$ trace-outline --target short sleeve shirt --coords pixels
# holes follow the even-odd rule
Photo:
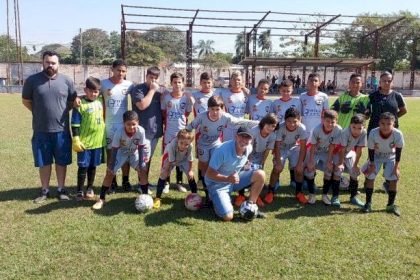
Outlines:
[[[175,138],[165,147],[164,156],[164,157],[168,157],[169,162],[174,163],[176,164],[174,165],[178,165],[183,162],[192,162],[193,160],[193,147],[191,143],[186,150],[182,152],[178,150],[178,140],[179,139]]]
[[[125,80],[118,84],[114,84],[110,79],[106,79],[101,81],[101,93],[104,97],[105,109],[105,121],[107,125],[114,124],[123,124],[123,115],[128,109],[128,98],[127,98],[132,82]]]
[[[396,148],[402,148],[404,145],[404,140],[402,132],[398,129],[394,128],[390,136],[383,138],[380,133],[379,128],[374,128],[370,133],[368,139],[368,149],[375,149],[375,159],[390,160],[394,159],[396,154]]]
[[[125,131],[125,127],[120,127],[114,135],[112,143],[112,148],[118,148],[121,153],[125,155],[129,155],[137,153],[139,146],[144,146],[148,151],[149,143],[145,136],[145,130],[140,126],[136,126],[136,132],[131,137],[127,135]]]
[[[286,101],[281,100],[283,99],[277,99],[273,101],[271,111],[276,114],[277,117],[280,123],[284,121],[285,114],[286,110],[292,107],[296,108],[300,113],[301,111],[301,103],[299,99],[300,98],[293,97]]]
[[[328,152],[328,151],[330,144],[340,144],[341,127],[337,125],[330,132],[326,132],[324,131],[322,123],[321,123],[312,131],[309,142],[312,145],[317,145],[316,149],[316,153],[324,153]]]
[[[54,77],[52,79],[43,72],[40,72],[29,77],[24,84],[22,94],[22,98],[32,101],[32,113],[33,117],[32,121],[32,125],[34,132],[60,132],[69,130],[69,113],[77,94],[74,88],[73,82],[66,76],[59,73]]]
[[[253,140],[252,145],[253,147],[251,155],[249,157],[250,162],[257,164],[262,164],[263,157],[266,150],[273,150],[276,139],[276,135],[274,131],[266,137],[262,137],[259,126],[256,126],[251,129],[251,132],[253,136]]]
[[[271,107],[272,101],[269,99],[260,99],[255,95],[251,95],[248,100],[247,107],[248,105],[247,112],[249,113],[251,121],[252,120],[260,120],[264,117],[269,113],[271,112]]]
[[[358,137],[354,137],[352,136],[350,127],[346,127],[348,128],[343,129],[340,137],[340,146],[344,148],[346,154],[351,151],[355,149],[355,147],[366,147],[367,143],[367,131],[363,128],[361,135]]]
[[[300,98],[302,109],[302,122],[305,126],[308,132],[311,132],[315,127],[321,123],[321,117],[323,111],[329,109],[328,101],[328,97],[324,92],[319,92],[312,96],[307,94],[307,91],[301,94]]]
[[[301,140],[302,140],[306,141],[308,138],[308,134],[304,125],[301,122],[300,124],[295,130],[291,131],[287,129],[286,124],[285,122],[281,123],[278,130],[276,134],[276,141],[280,141],[280,149],[283,150],[289,150],[298,145]]]

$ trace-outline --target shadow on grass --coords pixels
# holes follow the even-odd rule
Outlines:
[[[0,202],[7,201],[20,201],[33,200],[39,193],[41,189],[39,186],[39,188],[27,187],[28,188],[20,187],[16,187],[16,188],[0,191]]]
[[[184,199],[179,199],[168,197],[163,197],[161,202],[162,202],[161,208],[157,210],[153,209],[149,212],[144,215],[146,215],[144,219],[146,225],[151,227],[160,226],[170,223],[172,223],[183,226],[189,226],[193,223],[184,218],[189,218],[201,220],[212,221],[217,222],[218,220],[212,209],[205,208],[197,211],[191,211],[187,210],[184,206]]]

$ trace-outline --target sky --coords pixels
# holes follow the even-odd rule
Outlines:
[[[73,37],[79,33],[79,29],[99,28],[108,32],[115,31],[120,32],[121,10],[121,4],[140,6],[191,9],[232,10],[251,11],[246,14],[237,14],[229,13],[211,14],[200,11],[199,16],[204,17],[220,17],[258,19],[265,14],[256,12],[266,11],[296,13],[318,13],[332,15],[357,15],[363,13],[377,13],[382,15],[396,13],[401,10],[407,10],[420,16],[420,0],[353,0],[349,1],[333,0],[266,0],[262,1],[248,0],[233,1],[223,0],[201,1],[185,0],[171,1],[149,0],[136,1],[132,0],[119,1],[111,0],[19,0],[22,43],[31,50],[34,45],[37,51],[47,44],[58,43],[70,46]],[[216,51],[229,52],[234,53],[234,35],[193,34],[193,43],[196,44],[198,40],[215,40],[214,47]],[[194,12],[185,12],[177,11],[167,12],[159,10],[141,9],[131,9],[125,11],[139,14],[192,16]],[[188,23],[189,19],[167,19],[148,17],[131,17],[126,20],[173,23]],[[195,24],[207,24],[249,26],[257,22],[234,21],[232,22],[222,21],[196,20]],[[6,34],[7,30],[6,9],[7,0],[0,0],[0,34]],[[9,0],[10,31],[14,38],[13,0]],[[244,29],[212,29],[201,27],[194,30],[229,32],[239,33]],[[298,16],[270,15],[266,19],[279,19],[296,20]],[[262,27],[292,27],[292,24],[264,23]],[[279,37],[273,37],[273,46],[275,51],[279,43]],[[282,30],[272,30],[272,34],[292,34]],[[350,22],[352,18],[342,18],[340,22]],[[141,28],[150,28],[155,25],[141,25]],[[186,30],[188,26],[175,26],[182,30]],[[338,28],[337,25],[330,25],[329,28]]]

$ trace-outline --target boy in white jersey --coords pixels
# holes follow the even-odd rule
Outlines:
[[[299,203],[304,204],[308,202],[302,191],[304,167],[304,165],[306,154],[306,143],[308,136],[305,126],[300,121],[300,113],[296,107],[291,107],[286,110],[284,122],[280,124],[279,128],[276,134],[276,140],[273,159],[273,169],[271,173],[270,180],[269,189],[271,193],[274,193],[274,187],[279,178],[280,174],[283,170],[287,159],[289,162],[289,168],[291,176],[291,180],[295,182],[295,196]]]
[[[105,202],[106,193],[112,184],[112,180],[116,173],[123,165],[127,163],[138,172],[138,175],[141,191],[146,194],[148,193],[148,182],[147,167],[146,165],[149,160],[150,152],[150,146],[149,142],[146,138],[144,129],[139,124],[138,115],[133,111],[128,111],[123,114],[123,120],[124,126],[116,131],[112,143],[111,157],[108,164],[106,174],[102,186],[99,200],[91,207],[95,210],[98,210],[102,208]]]
[[[203,72],[200,76],[200,85],[201,89],[192,93],[194,104],[193,103],[194,117],[195,117],[199,114],[208,110],[208,106],[207,104],[210,97],[213,96],[214,92],[213,85],[213,81],[209,74],[207,72]]]
[[[276,134],[274,132],[278,124],[277,118],[275,114],[271,113],[263,117],[260,121],[258,125],[253,127],[250,131],[253,136],[253,140],[252,144],[253,148],[251,153],[248,157],[248,163],[245,168],[249,168],[255,170],[259,169],[264,170],[264,165],[266,160],[269,153],[273,150],[276,138]],[[235,206],[239,207],[246,200],[245,193],[245,189],[239,190],[234,202]],[[268,204],[272,203],[274,196],[272,192],[268,191],[264,197],[264,201]],[[259,196],[256,202],[259,207],[265,207],[264,203]]]
[[[371,130],[368,137],[368,149],[369,155],[368,162],[361,168],[366,177],[365,183],[366,199],[366,203],[364,206],[363,211],[367,213],[372,211],[371,203],[375,179],[381,168],[383,165],[383,176],[389,181],[388,202],[386,209],[387,212],[400,216],[400,209],[394,204],[397,191],[397,183],[400,177],[400,161],[404,140],[402,132],[394,127],[395,121],[395,116],[391,113],[387,112],[381,114],[379,122],[379,127]]]
[[[202,177],[206,173],[211,154],[214,149],[222,143],[221,138],[222,138],[223,128],[229,125],[236,127],[246,125],[250,127],[257,125],[258,121],[253,121],[236,118],[224,111],[224,104],[222,98],[219,96],[211,96],[208,101],[208,111],[200,114],[186,127],[189,130],[195,129],[200,136],[197,141],[198,167],[200,171],[201,178],[206,195],[206,202],[209,203],[206,183],[204,181]]]
[[[128,109],[128,93],[132,86],[132,82],[125,80],[127,69],[127,65],[124,60],[119,59],[114,61],[111,68],[112,74],[110,78],[101,81],[101,93],[104,99],[106,133],[107,149],[107,159],[110,158],[111,145],[115,132],[123,126],[123,115]],[[122,169],[122,186],[125,191],[131,191],[131,186],[129,182],[129,165],[125,165]],[[110,192],[115,192],[117,185],[116,177],[115,179],[114,177]]]
[[[323,111],[329,109],[328,101],[328,97],[325,93],[318,91],[320,83],[320,78],[319,74],[315,73],[311,73],[308,77],[307,87],[308,91],[301,94],[299,98],[301,102],[302,122],[305,126],[308,132],[311,133],[314,128],[321,123]]]
[[[226,112],[237,118],[244,118],[246,111],[246,106],[248,99],[248,91],[244,89],[242,82],[242,77],[240,71],[234,71],[231,75],[230,84],[230,88],[222,90],[219,94],[224,102]],[[223,129],[223,141],[233,140],[235,138],[237,127],[229,125]]]
[[[331,180],[333,175],[340,174],[337,163],[333,163],[333,156],[336,151],[336,145],[339,144],[341,132],[341,127],[337,125],[337,120],[338,116],[336,112],[328,109],[324,111],[321,124],[315,127],[310,136],[309,141],[309,150],[306,155],[304,175],[308,185],[309,195],[308,204],[315,204],[316,201],[314,184],[315,174],[315,170],[318,169],[324,173],[324,179],[322,200],[325,205],[332,205],[339,207],[338,194],[339,184],[333,184],[333,201],[330,200],[327,194],[333,181]]]
[[[197,186],[196,182],[194,178],[194,173],[192,169],[193,161],[193,147],[192,143],[193,139],[193,133],[185,129],[181,129],[177,134],[176,138],[175,138],[167,145],[166,145],[162,160],[162,166],[159,178],[157,185],[157,190],[155,199],[153,207],[156,209],[160,208],[161,204],[161,198],[165,183],[170,174],[174,167],[178,167],[187,175],[188,181],[189,186],[192,193],[197,193]]]
[[[266,94],[268,93],[270,84],[268,80],[264,79],[259,81],[257,88],[257,95],[250,95],[248,100],[247,107],[248,105],[247,111],[251,120],[255,120],[259,121],[269,113],[271,112],[271,105],[272,101],[270,99],[266,99]]]
[[[192,100],[191,96],[187,96],[183,91],[184,83],[184,78],[182,74],[176,72],[171,75],[170,78],[172,88],[172,92],[164,94],[162,97],[161,106],[162,111],[164,120],[164,127],[163,150],[164,150],[166,145],[170,143],[176,136],[178,132],[186,127],[188,117],[192,110]],[[182,173],[178,167],[176,176],[177,182],[177,186],[178,190],[182,192],[188,191],[181,185],[182,181]]]
[[[300,113],[301,111],[301,103],[299,99],[300,98],[294,97],[292,96],[293,90],[293,83],[289,80],[285,80],[280,83],[278,90],[280,94],[280,98],[273,101],[271,111],[275,113],[279,119],[279,123],[281,123],[286,119],[284,118],[286,110],[292,107],[296,108]]]
[[[362,207],[364,204],[357,198],[358,190],[358,177],[360,174],[360,169],[358,164],[362,154],[362,150],[367,144],[367,132],[364,126],[365,119],[363,114],[356,114],[351,118],[349,127],[343,129],[340,139],[340,144],[339,161],[338,166],[340,166],[339,170],[344,169],[344,172],[348,172],[350,176],[349,191],[350,189],[350,203],[357,206]],[[334,180],[338,180],[341,178],[337,175],[334,175]]]

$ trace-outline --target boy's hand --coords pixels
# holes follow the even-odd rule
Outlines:
[[[312,162],[308,162],[307,166],[306,167],[306,168],[308,172],[311,172],[315,171],[315,164]]]
[[[333,164],[330,160],[328,163],[327,161],[327,167],[326,165],[327,171],[328,171],[332,173],[333,169]]]
[[[238,184],[240,180],[239,181],[239,176],[237,172],[236,172],[232,174],[228,177],[228,182],[234,184]]]
[[[154,91],[156,92],[159,88],[159,84],[155,82],[152,82],[149,87],[149,89]]]
[[[400,177],[400,170],[399,165],[395,165],[394,168],[393,173],[397,178],[398,180]]]
[[[85,148],[84,144],[80,141],[80,137],[78,136],[74,136],[72,140],[72,147],[75,152],[82,152],[86,149]]]
[[[301,173],[303,173],[303,162],[298,162],[295,167],[296,168],[294,168],[296,172]]]
[[[250,90],[248,88],[244,87],[241,88],[243,92],[247,95],[251,94],[250,93]]]
[[[281,160],[277,160],[274,166],[274,167],[277,172],[282,172],[284,167],[281,162]]]
[[[352,173],[358,176],[358,174],[359,176],[361,172],[359,167],[357,166],[353,166],[352,169]]]
[[[376,171],[376,167],[374,163],[369,163],[366,173],[368,175],[369,175],[375,172]]]
[[[344,170],[344,164],[340,164],[337,166],[337,170],[341,172],[345,171]]]
[[[195,179],[194,178],[194,172],[191,170],[189,170],[187,174],[188,181],[189,180]]]
[[[73,107],[76,108],[80,107],[81,103],[81,99],[77,96],[74,101],[73,103]]]

